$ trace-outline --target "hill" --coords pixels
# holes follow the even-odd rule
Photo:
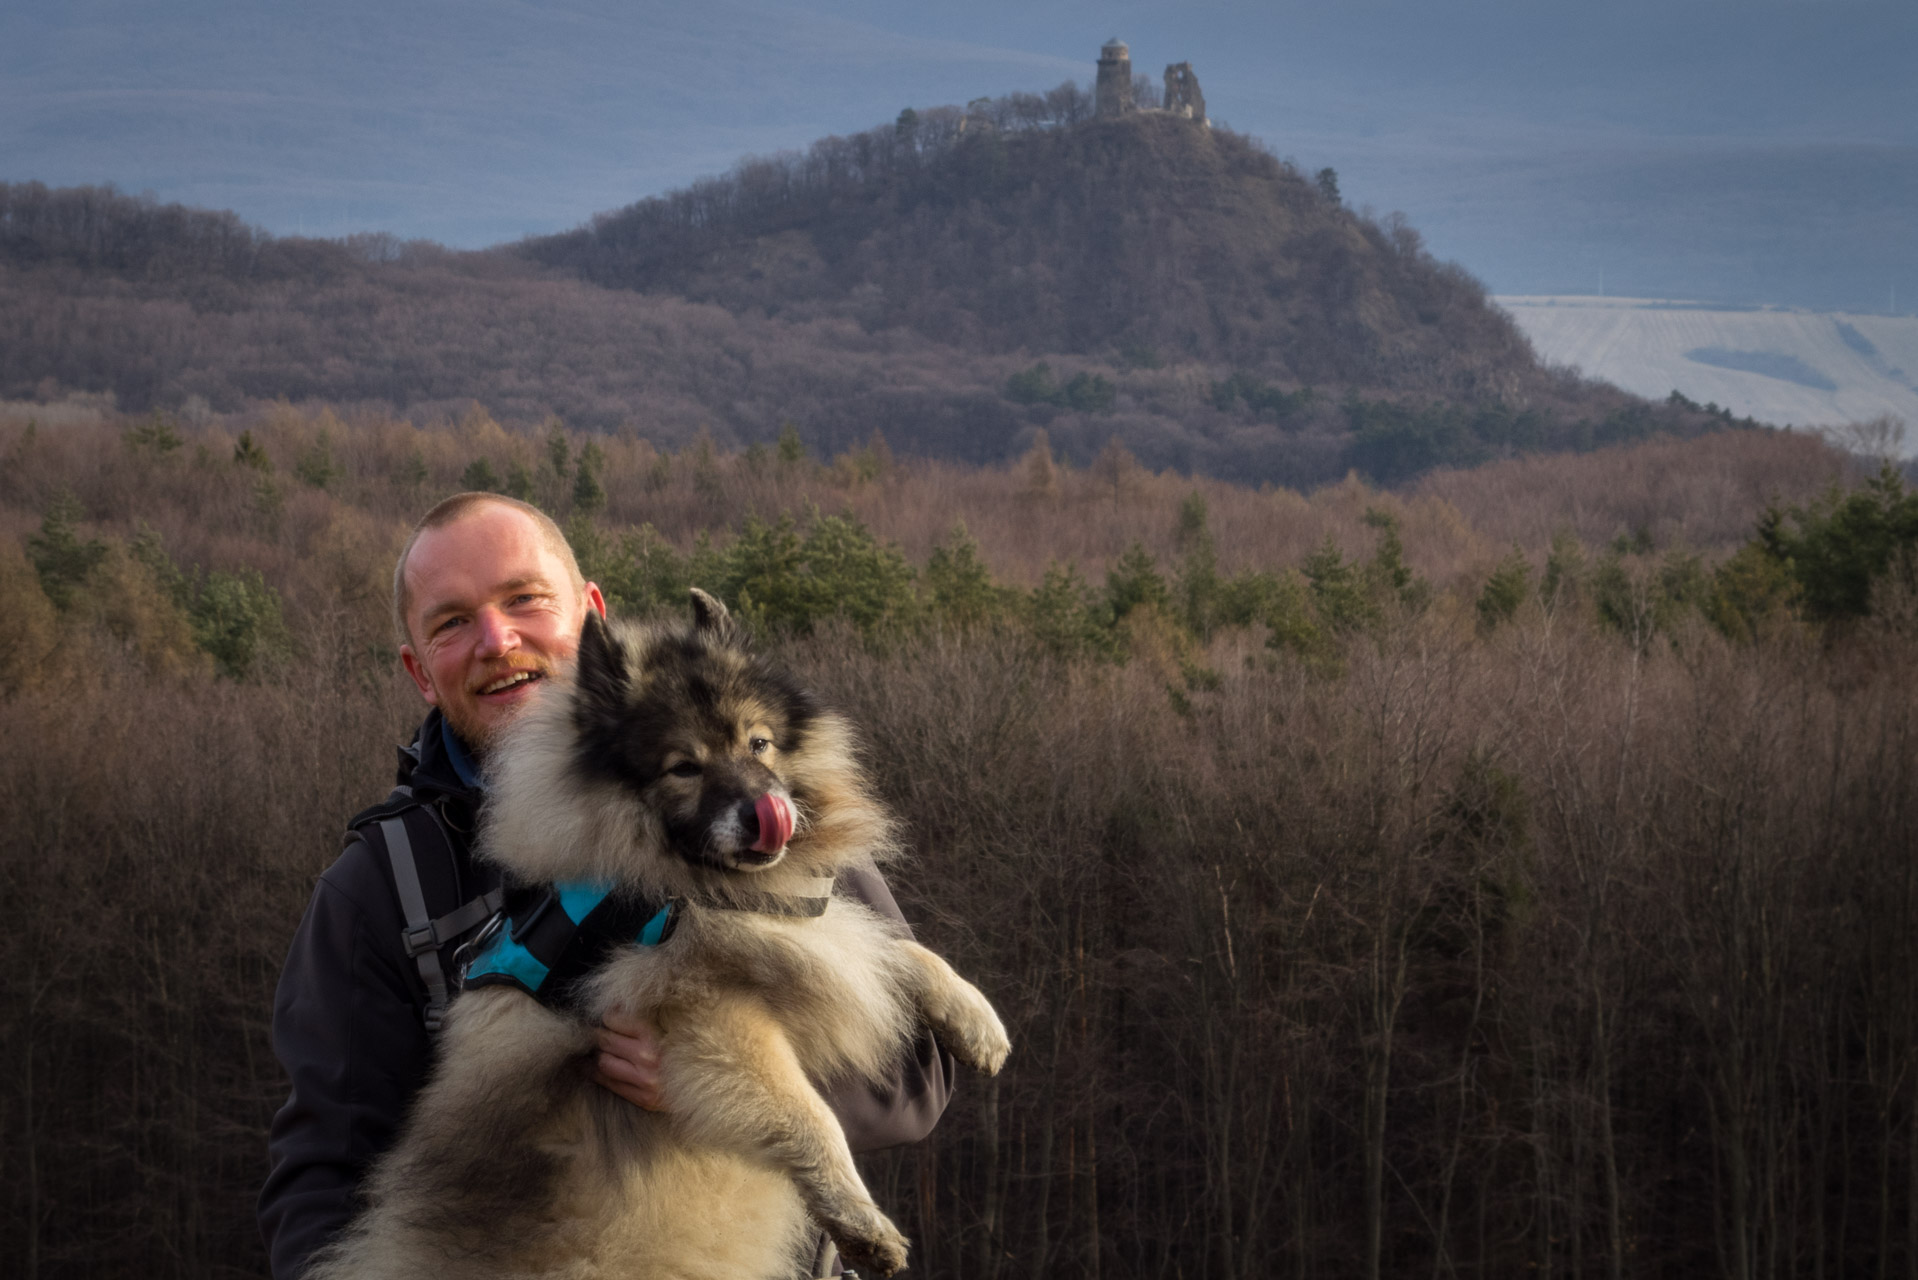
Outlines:
[[[705,431],[725,447],[772,441],[790,423],[817,449],[836,453],[882,433],[898,451],[983,463],[1019,456],[1043,428],[1066,459],[1086,464],[1115,436],[1147,465],[1304,487],[1353,470],[1397,484],[1434,466],[1720,427],[1726,416],[1638,399],[1537,365],[1522,335],[1461,269],[1434,261],[1404,221],[1362,218],[1248,138],[1160,114],[1090,121],[1078,89],[928,111],[851,138],[825,138],[804,154],[743,163],[732,174],[604,216],[568,235],[466,254],[371,234],[332,241],[267,236],[227,214],[164,206],[106,189],[0,185],[0,396],[50,401],[70,392],[111,393],[123,409],[163,408],[195,418],[277,398],[363,405],[424,421],[457,417],[475,399],[506,423],[532,426],[555,414],[579,428],[631,431],[676,448]]]
[[[528,241],[519,252],[598,282],[773,313],[850,318],[870,329],[909,328],[943,344],[994,352],[1057,352],[1149,364],[1164,358],[1225,365],[1285,381],[1511,401],[1547,388],[1521,334],[1461,269],[1433,262],[1410,226],[1364,220],[1247,137],[1162,112],[1079,120],[1076,101],[1053,96],[902,116],[895,126],[823,141],[805,155],[747,162],[727,177],[605,216],[568,235]]]

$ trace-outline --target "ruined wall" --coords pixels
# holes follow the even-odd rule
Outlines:
[[[1167,65],[1164,75],[1164,92],[1163,107],[1167,112],[1193,119],[1202,123],[1208,120],[1203,96],[1196,76],[1188,61]]]

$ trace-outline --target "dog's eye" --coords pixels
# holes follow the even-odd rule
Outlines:
[[[769,738],[754,736],[749,741],[749,746],[752,753],[756,756],[760,756],[772,748],[773,744]]]
[[[669,768],[668,772],[674,776],[684,778],[697,777],[701,772],[701,767],[696,760],[683,760]]]

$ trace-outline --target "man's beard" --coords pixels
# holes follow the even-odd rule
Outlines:
[[[475,764],[482,764],[501,735],[517,716],[489,723],[477,723],[468,719],[463,712],[442,707],[443,718],[469,756]]]
[[[442,707],[443,717],[476,765],[484,763],[487,757],[512,727],[533,706],[533,699],[528,699],[502,714],[480,720],[469,718],[464,706],[456,708]],[[540,684],[550,677],[543,672]]]

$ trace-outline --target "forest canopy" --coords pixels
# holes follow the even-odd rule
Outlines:
[[[989,469],[895,455],[882,436],[832,455],[794,431],[740,450],[542,426],[513,433],[475,407],[429,428],[377,414],[276,406],[198,424],[72,405],[0,408],[0,800],[15,827],[0,872],[15,924],[0,939],[0,1004],[12,1070],[0,1074],[1,1245],[34,1276],[257,1274],[262,1128],[284,1093],[264,1024],[286,939],[347,815],[380,797],[421,704],[395,668],[386,579],[408,524],[440,495],[480,482],[550,509],[619,612],[683,611],[689,583],[715,590],[808,682],[851,713],[914,855],[892,880],[919,934],[978,979],[1006,1014],[1017,1047],[1003,1082],[966,1081],[931,1141],[874,1159],[870,1181],[930,1276],[1392,1274],[1859,1273],[1914,1257],[1912,1131],[1918,1112],[1912,852],[1918,846],[1917,495],[1808,436],[1743,430],[1433,473],[1397,492],[1351,478],[1308,495],[1155,471],[1114,441],[1082,468],[1041,440]]]

